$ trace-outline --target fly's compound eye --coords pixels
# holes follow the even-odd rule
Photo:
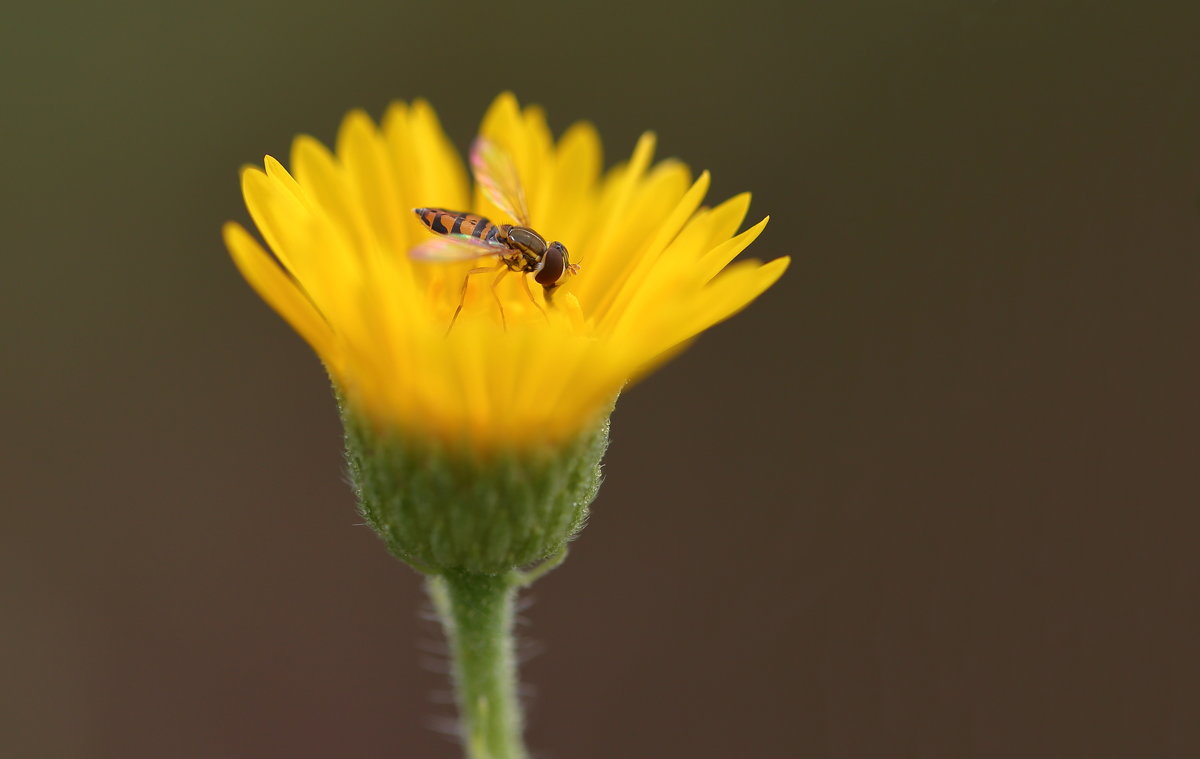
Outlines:
[[[548,288],[557,285],[563,279],[568,267],[568,258],[566,249],[561,243],[556,241],[547,248],[542,266],[535,276],[535,281],[543,286]]]

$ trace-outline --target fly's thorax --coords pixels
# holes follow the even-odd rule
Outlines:
[[[538,233],[528,227],[512,226],[507,233],[506,244],[516,250],[540,260],[547,250],[547,243]]]

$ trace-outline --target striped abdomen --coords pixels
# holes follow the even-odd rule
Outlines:
[[[433,232],[445,235],[460,235],[491,243],[503,244],[502,225],[497,225],[485,218],[476,214],[433,208],[419,208],[414,211],[424,224]]]

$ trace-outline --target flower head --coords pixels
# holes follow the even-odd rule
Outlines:
[[[693,179],[687,166],[673,159],[652,164],[654,136],[643,135],[628,162],[603,172],[600,139],[591,124],[576,123],[555,142],[540,108],[520,108],[512,94],[503,94],[488,110],[479,133],[510,156],[529,204],[529,225],[547,239],[563,241],[580,273],[566,278],[549,305],[530,273],[506,277],[492,290],[493,277],[467,275],[478,263],[417,261],[409,252],[432,236],[410,209],[432,207],[474,212],[499,223],[516,223],[469,181],[467,169],[426,102],[392,104],[379,127],[359,110],[348,114],[339,132],[335,154],[310,137],[298,137],[291,150],[291,174],[274,158],[241,174],[246,204],[273,257],[241,225],[227,223],[223,235],[236,263],[250,284],[319,354],[351,409],[380,428],[481,454],[553,448],[574,440],[600,422],[623,385],[661,362],[703,330],[741,309],[780,277],[789,260],[730,262],[762,232],[766,219],[737,235],[750,201],[747,193],[710,208],[701,206],[710,181],[707,172]]]

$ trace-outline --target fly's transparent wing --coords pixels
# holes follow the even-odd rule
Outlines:
[[[508,154],[493,142],[484,137],[478,137],[471,146],[470,161],[477,182],[490,201],[516,221],[520,226],[529,226],[529,216],[522,186],[514,163]]]
[[[439,262],[464,261],[499,254],[504,247],[464,235],[446,235],[427,240],[410,250],[409,256],[416,260]]]

